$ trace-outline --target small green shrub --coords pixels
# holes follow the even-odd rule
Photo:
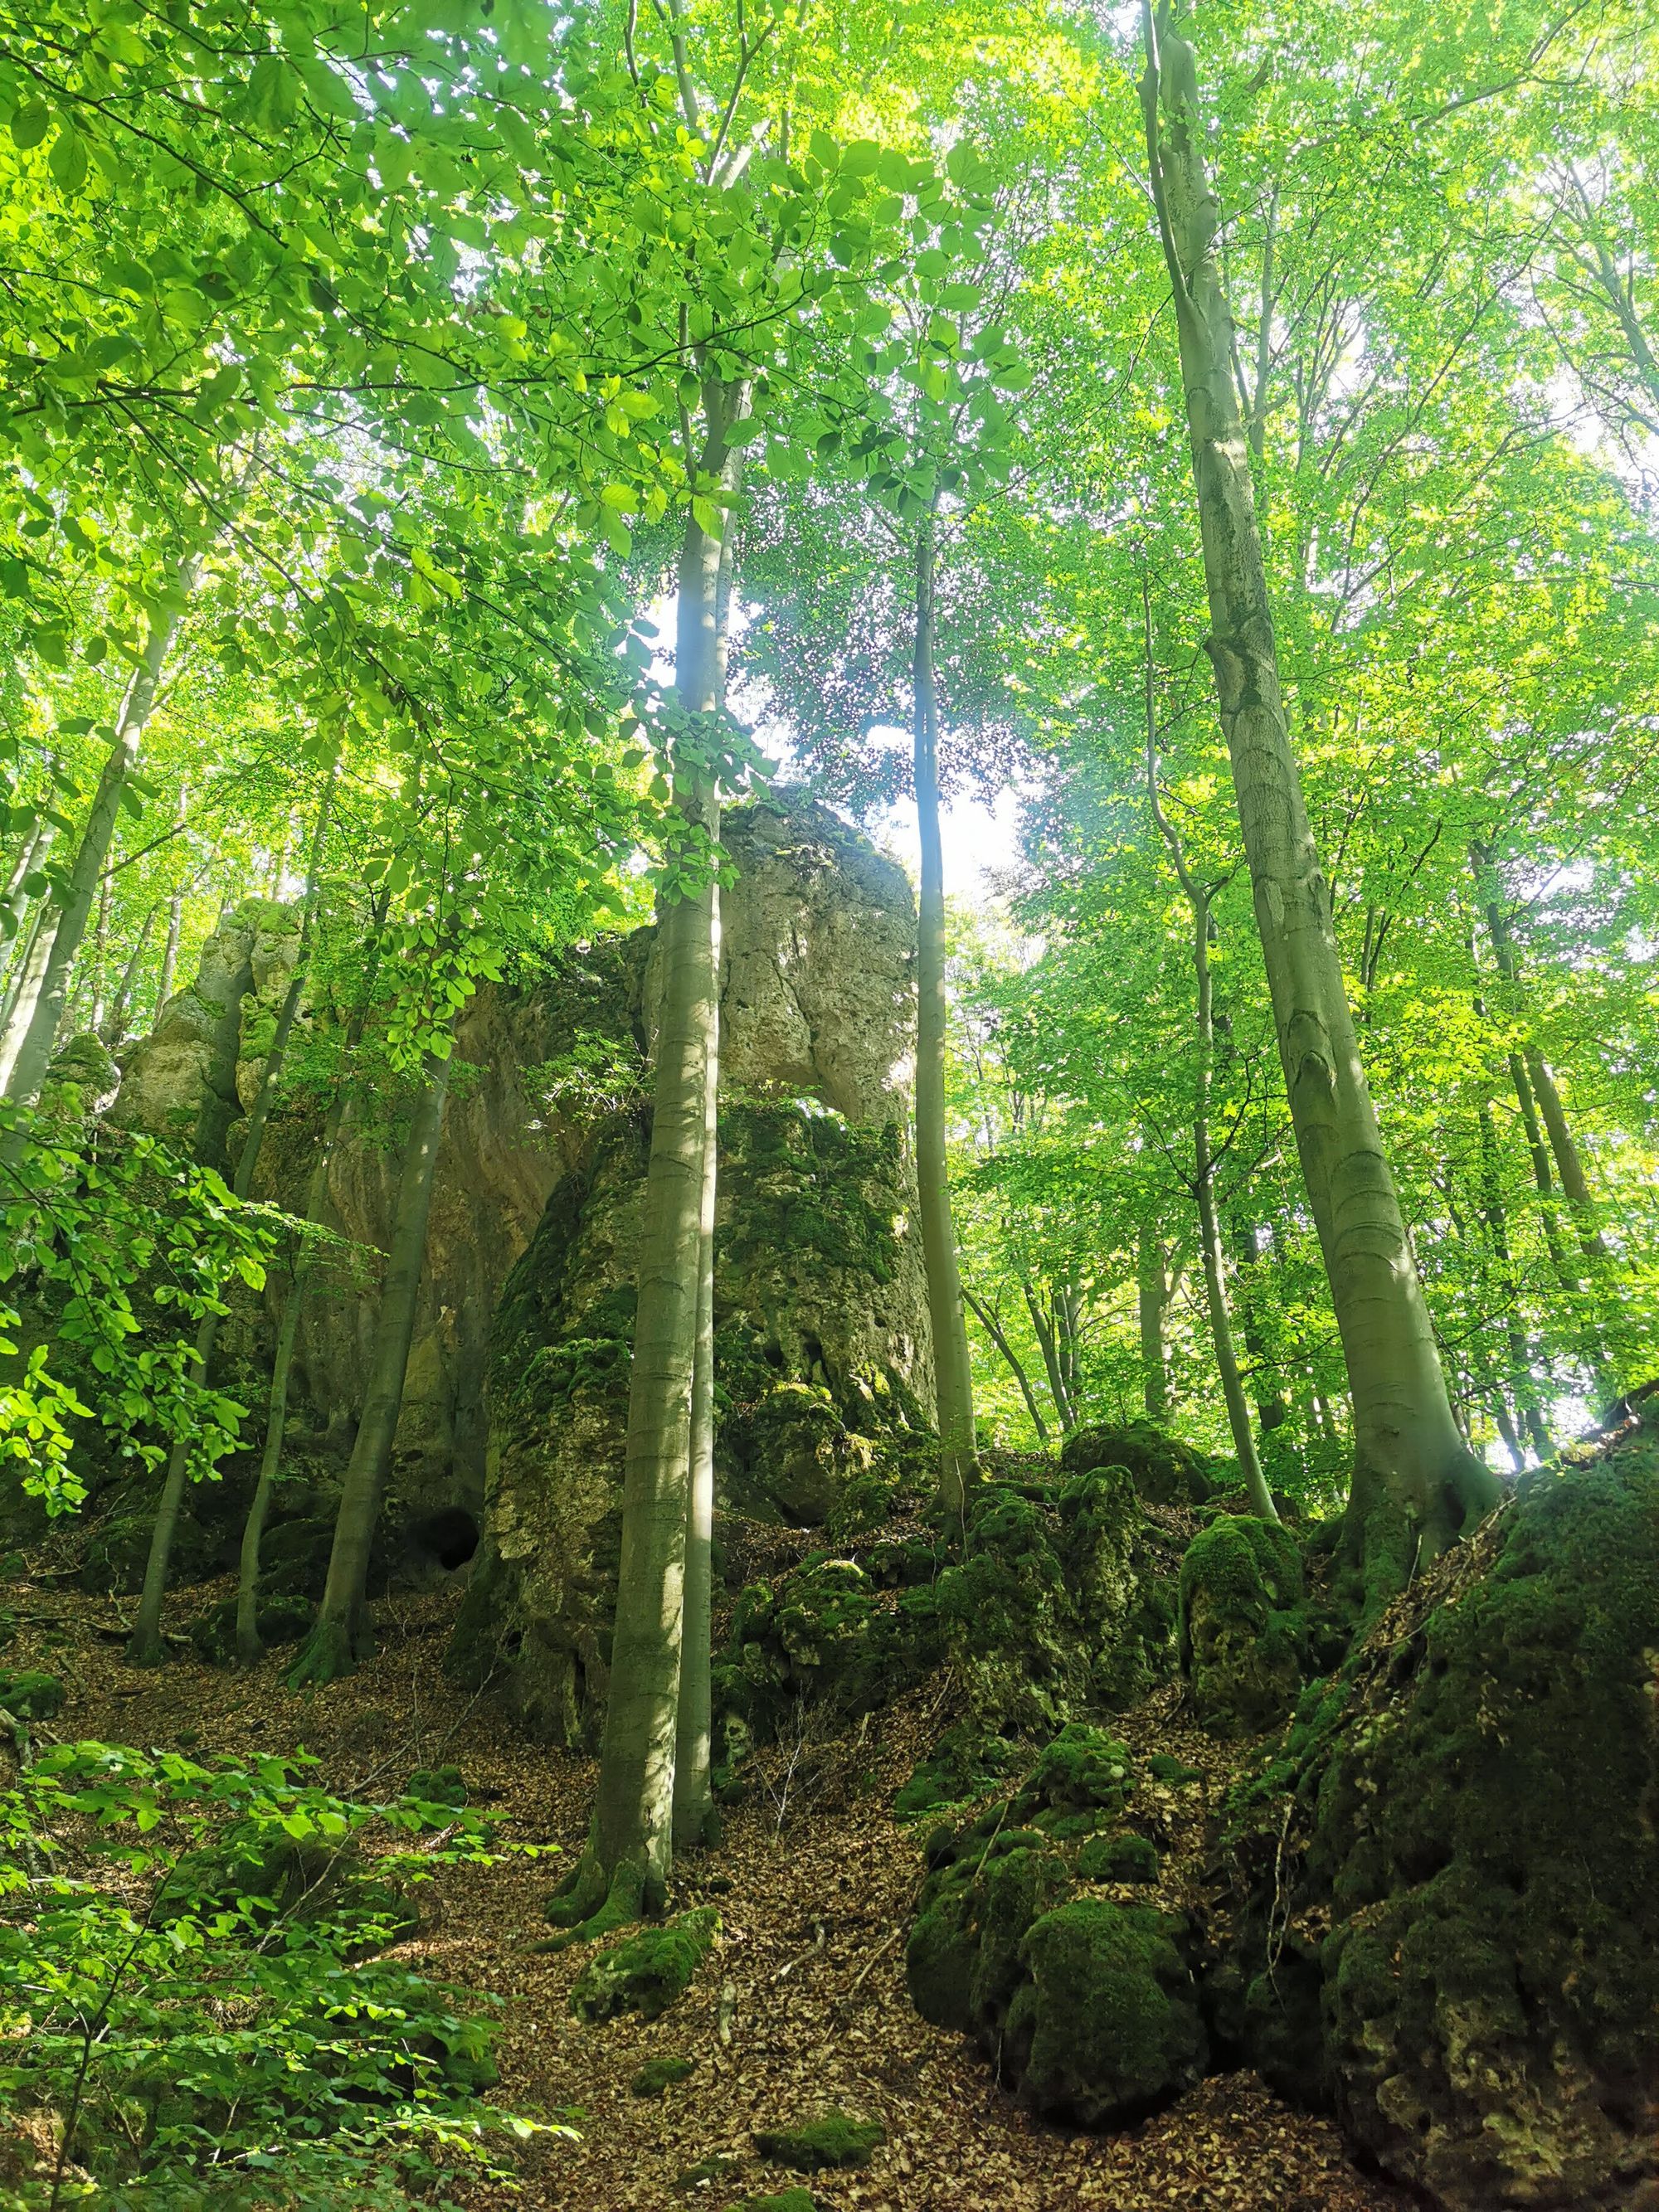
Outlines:
[[[377,1955],[408,1924],[407,1892],[445,1864],[493,1863],[483,1817],[402,1800],[376,1806],[335,1797],[311,1784],[309,1759],[204,1762],[85,1741],[49,1748],[0,1796],[0,2118],[32,2116],[61,2144],[61,2155],[24,2174],[6,2202],[13,2212],[76,2203],[140,2206],[401,2203],[458,2164],[501,2172],[492,2142],[532,2127],[483,2104],[478,2093],[495,2078],[482,2000],[430,1979],[411,1965]]]
[[[630,2084],[631,2094],[641,2099],[660,2098],[670,2087],[690,2076],[695,2070],[694,2062],[680,2057],[665,2057],[647,2060],[634,2075]]]
[[[50,1720],[60,1712],[67,1697],[64,1684],[55,1676],[35,1669],[0,1674],[0,1707],[21,1720]]]

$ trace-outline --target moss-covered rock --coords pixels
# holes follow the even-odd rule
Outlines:
[[[1281,1525],[1245,1516],[1225,1516],[1200,1532],[1182,1559],[1180,1579],[1182,1662],[1200,1720],[1212,1734],[1227,1738],[1255,1733],[1284,1720],[1296,1699],[1307,1660],[1308,1630],[1303,1561],[1296,1540]]]
[[[945,1731],[930,1758],[919,1763],[894,1797],[893,1812],[896,1820],[909,1820],[936,1814],[975,1800],[1005,1784],[1021,1757],[1017,1746],[968,1722]]]
[[[67,1698],[64,1685],[58,1677],[44,1671],[26,1669],[15,1671],[0,1671],[0,1707],[19,1720],[46,1721],[59,1714]]]
[[[630,2081],[630,2093],[637,2098],[647,2100],[661,2098],[668,2088],[690,2077],[695,2071],[694,2061],[680,2057],[666,2056],[646,2060]]]
[[[885,2138],[885,2130],[878,2120],[856,2120],[838,2108],[830,2107],[812,2119],[792,2129],[755,2131],[755,2142],[759,2154],[803,2172],[825,2171],[866,2166]]]
[[[805,2188],[793,2187],[779,2192],[747,2197],[727,2207],[726,2212],[817,2212],[817,2201]]]
[[[1005,2065],[1018,2076],[1021,2099],[1040,2112],[1089,2126],[1122,2126],[1162,2106],[1194,2084],[1203,2071],[1207,2048],[1194,1981],[1182,1954],[1182,1923],[1149,1906],[1083,1899],[1063,1905],[1036,1920],[1024,1936],[1020,1956],[1030,1974],[1010,2004],[1006,2027]]]
[[[1174,1597],[1168,1567],[1144,1521],[1133,1485],[1121,1468],[1075,1475],[1056,1489],[987,1483],[970,1500],[960,1562],[939,1574],[935,1593],[947,1649],[963,1680],[974,1717],[983,1727],[1040,1732],[1101,1705],[1127,1705],[1167,1671],[1173,1655]]]
[[[1076,1866],[1079,1876],[1085,1881],[1111,1883],[1149,1883],[1158,1881],[1160,1863],[1157,1847],[1148,1838],[1134,1832],[1091,1835],[1083,1844]]]
[[[1336,1682],[1306,1692],[1285,1747],[1262,1777],[1235,1798],[1228,1840],[1243,1895],[1243,1940],[1218,1984],[1239,2051],[1290,2089],[1330,2098],[1356,2147],[1450,2212],[1581,2212],[1659,2197],[1659,1741],[1654,1692],[1659,1618],[1659,1441],[1644,1434],[1610,1458],[1534,1478],[1522,1497],[1396,1601]]]
[[[720,1921],[716,1908],[704,1907],[681,1914],[659,1925],[647,1926],[591,1960],[570,1991],[569,2009],[577,2018],[591,2024],[635,2011],[648,2020],[657,2018],[684,1994],[719,1933]]]
[[[1121,1468],[1127,1472],[1139,1498],[1151,1504],[1200,1504],[1210,1497],[1212,1486],[1200,1456],[1191,1448],[1148,1421],[1091,1425],[1074,1430],[1061,1447],[1060,1465],[1063,1474],[1080,1474],[1099,1468]]]
[[[870,1711],[919,1682],[943,1655],[935,1600],[928,1589],[882,1591],[855,1560],[814,1554],[773,1583],[746,1587],[734,1607],[728,1650],[716,1676],[717,1703],[740,1714],[750,1728],[765,1736],[799,1700],[822,1704],[850,1717]]]

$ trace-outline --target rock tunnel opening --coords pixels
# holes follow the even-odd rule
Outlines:
[[[461,1507],[447,1507],[422,1518],[410,1531],[410,1547],[417,1557],[427,1559],[447,1572],[453,1572],[471,1560],[477,1549],[480,1532],[476,1517]]]

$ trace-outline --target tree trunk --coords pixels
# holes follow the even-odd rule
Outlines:
[[[88,1027],[94,1034],[101,1034],[104,1013],[104,994],[111,894],[111,874],[106,866],[100,885],[97,914],[88,967],[87,982],[89,988],[90,1004]],[[78,987],[74,997],[78,1000]]]
[[[12,979],[7,999],[3,1034],[0,1036],[0,1092],[7,1088],[17,1051],[30,1024],[44,982],[62,909],[50,891],[38,902],[25,951]]]
[[[1152,1224],[1142,1221],[1137,1232],[1137,1279],[1139,1325],[1144,1409],[1149,1419],[1162,1425],[1168,1419],[1170,1409],[1169,1380],[1164,1325],[1170,1293],[1163,1247]]]
[[[713,1838],[716,1817],[712,1787],[712,1646],[714,1395],[714,1247],[718,1177],[719,1005],[716,988],[714,1018],[714,1046],[705,1073],[702,1180],[688,1487],[686,1546],[672,1810],[672,1842],[677,1849],[695,1848]],[[712,923],[713,964],[717,984],[720,960],[719,885],[714,886]]]
[[[945,1064],[947,1026],[944,895],[938,763],[938,721],[934,647],[935,549],[931,514],[917,538],[913,681],[914,773],[921,851],[918,952],[918,1028],[915,1103],[918,1207],[931,1322],[939,1443],[939,1496],[947,1510],[960,1513],[975,1468],[974,1408],[964,1308],[951,1208],[946,1144]]]
[[[107,755],[70,873],[60,912],[33,1006],[16,1005],[3,1051],[10,1062],[5,1095],[15,1105],[31,1106],[37,1102],[52,1059],[72,969],[104,872],[118,821],[121,797],[153,708],[161,670],[179,626],[179,614],[176,611],[156,614],[150,622],[143,656],[130,682],[118,719],[115,739]],[[186,592],[193,580],[193,564],[180,568],[174,578],[175,591]],[[21,1142],[15,1134],[8,1149],[10,1157]]]
[[[261,1463],[240,1545],[235,1625],[235,1647],[238,1663],[247,1668],[257,1664],[264,1654],[258,1624],[258,1585],[263,1536],[280,1467],[285,1436],[287,1408],[293,1358],[304,1303],[305,1254],[303,1245],[295,1256],[294,1274],[284,1301],[276,1345]]]
[[[271,1046],[263,1066],[258,1091],[247,1120],[231,1184],[234,1199],[246,1200],[251,1189],[267,1122],[305,983],[307,951],[319,893],[321,856],[327,829],[332,790],[331,783],[319,806],[309,882],[295,968],[274,1030]],[[162,1658],[161,1620],[169,1574],[171,1553],[189,1472],[189,1439],[180,1437],[173,1444],[153,1529],[143,1591],[128,1652],[131,1664],[157,1666]],[[198,1332],[192,1378],[198,1384],[204,1382],[216,1344],[220,1316],[209,1315]]]
[[[1483,1097],[1479,1110],[1481,1166],[1481,1211],[1496,1265],[1498,1293],[1503,1303],[1507,1350],[1517,1410],[1540,1460],[1550,1456],[1554,1448],[1544,1419],[1533,1370],[1531,1353],[1521,1321],[1519,1289],[1503,1199],[1498,1145],[1490,1102]]]
[[[31,901],[27,886],[29,877],[43,869],[57,833],[56,825],[43,816],[39,818],[23,846],[0,897],[0,909],[9,915],[13,928],[5,940],[3,962],[0,963],[0,970],[10,977],[26,952],[24,920]],[[12,993],[7,992],[5,1017],[0,1020],[0,1034],[9,1019]]]
[[[1259,1431],[1264,1438],[1285,1424],[1290,1411],[1280,1389],[1267,1382],[1267,1348],[1261,1328],[1256,1296],[1250,1279],[1261,1263],[1256,1226],[1248,1220],[1233,1221],[1233,1239],[1242,1330],[1245,1346],[1260,1379],[1254,1393]]]
[[[1176,306],[1212,631],[1209,640],[1299,1158],[1328,1278],[1354,1407],[1356,1459],[1345,1547],[1361,1569],[1366,1608],[1375,1608],[1498,1501],[1502,1486],[1460,1437],[1357,1045],[1328,902],[1288,735],[1245,439],[1232,380],[1232,326],[1213,252],[1220,216],[1205,172],[1193,50],[1145,8],[1147,66],[1142,86],[1151,176]]]
[[[172,993],[179,948],[185,884],[182,876],[169,899],[167,927],[159,978],[155,1012],[157,1018]],[[175,820],[177,829],[182,833],[188,818],[188,783],[182,783]]]
[[[373,1342],[364,1406],[342,1489],[325,1590],[316,1622],[288,1679],[291,1687],[331,1681],[352,1671],[373,1647],[367,1602],[368,1572],[384,1485],[401,1408],[424,1259],[434,1170],[441,1141],[450,1061],[428,1054],[403,1158],[392,1233]]]
[[[1021,1276],[1022,1293],[1042,1358],[1051,1394],[1062,1431],[1069,1432],[1076,1423],[1075,1409],[1070,1401],[1055,1324],[1050,1315],[1046,1313],[1029,1279]]]
[[[144,913],[134,947],[123,971],[106,1019],[99,1028],[100,1037],[107,1048],[113,1050],[122,1040],[138,971],[146,947],[155,910],[153,905]]]
[[[718,1081],[718,971],[715,954],[716,890],[712,878],[703,890],[669,904],[661,921],[662,998],[657,1042],[653,1128],[640,1246],[616,1618],[593,1830],[574,1894],[607,1892],[618,1914],[663,1901],[671,1856],[692,1436],[692,1404],[703,1256],[702,1224],[711,1176],[705,1157],[708,1082]],[[718,837],[718,790],[700,738],[713,750],[715,718],[723,706],[724,632],[731,569],[722,581],[722,550],[693,517],[687,522],[679,564],[675,680],[681,706],[701,728],[682,743],[675,765],[675,803],[683,819]],[[734,491],[738,471],[725,435],[741,407],[742,390],[712,380],[706,385],[704,468]]]
[[[1049,1437],[1027,1371],[993,1311],[964,1286],[964,1297],[1015,1378],[1041,1445],[1046,1446]]]

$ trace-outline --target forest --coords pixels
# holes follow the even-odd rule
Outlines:
[[[1659,2212],[1659,15],[1629,0],[0,0],[0,2212],[545,2206],[580,2211]]]

